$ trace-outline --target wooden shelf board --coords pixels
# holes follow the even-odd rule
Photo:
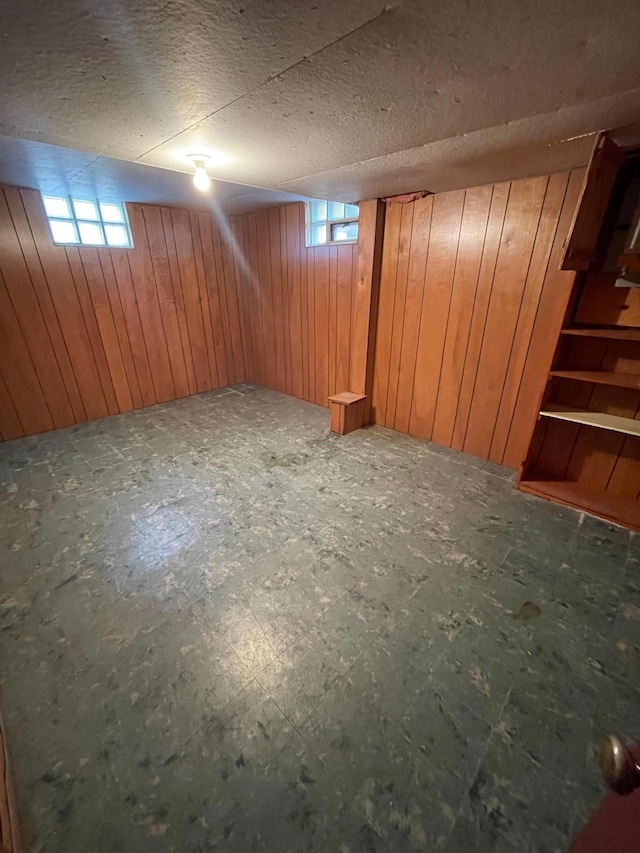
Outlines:
[[[337,403],[343,405],[350,405],[365,399],[366,395],[345,391],[331,396],[328,398],[330,402]]]
[[[542,473],[530,475],[527,479],[522,479],[517,486],[523,491],[581,510],[589,512],[602,518],[640,530],[640,505],[637,501],[627,500],[610,492],[593,490],[580,483],[572,481],[547,479],[548,475]]]
[[[546,408],[539,413],[542,416],[607,430],[618,432],[634,436],[640,436],[640,420],[636,420],[600,412],[577,410],[570,407],[554,404],[548,404]]]
[[[551,372],[551,376],[562,378],[626,388],[640,390],[640,375],[608,371],[561,370],[555,370]]]
[[[627,329],[621,328],[617,329],[595,328],[568,328],[561,330],[561,334],[583,336],[616,340],[627,340],[640,342],[640,329]]]

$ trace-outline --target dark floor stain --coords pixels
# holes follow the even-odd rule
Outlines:
[[[58,810],[57,815],[59,823],[67,823],[69,820],[73,810],[73,801],[68,801]]]
[[[512,617],[516,620],[528,621],[541,615],[542,611],[540,607],[531,601],[525,601],[522,605],[518,613]]]
[[[70,576],[54,587],[54,590],[58,590],[75,581],[79,578],[76,572]]]

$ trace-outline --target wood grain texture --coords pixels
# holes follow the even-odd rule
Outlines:
[[[557,270],[585,170],[578,171],[435,195],[403,206],[389,204],[385,228],[378,317],[373,399],[375,422],[515,468],[524,458],[553,351],[576,274]]]
[[[134,242],[134,249],[100,249],[57,246],[52,242],[40,193],[4,186],[0,193],[0,438],[6,440],[138,408],[247,379],[242,292],[232,241],[225,236],[226,223],[220,224],[214,216],[150,205],[127,205]]]
[[[269,388],[327,407],[328,397],[338,392],[349,390],[353,338],[356,327],[364,347],[367,342],[355,320],[358,248],[356,244],[306,247],[304,205],[297,203],[277,208],[232,217],[231,228],[241,250],[236,259],[236,267],[242,269],[242,274],[237,276],[239,304],[243,319],[244,336],[250,338],[251,346],[245,348],[248,378]]]
[[[593,149],[567,238],[561,261],[561,270],[587,270],[595,254],[599,234],[617,177],[624,161],[623,151],[612,141],[606,132],[601,132],[596,136]]]

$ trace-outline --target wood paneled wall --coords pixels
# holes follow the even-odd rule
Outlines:
[[[245,325],[249,342],[249,376],[259,384],[326,407],[328,395],[348,390],[353,326],[353,305],[357,273],[357,245],[305,247],[304,205],[297,203],[233,217],[231,227],[247,264],[237,258],[236,269],[244,295]]]
[[[329,395],[350,389],[358,274],[358,246],[305,247],[304,205],[294,204],[233,217],[228,229],[206,213],[134,204],[128,206],[135,247],[131,250],[60,248],[52,244],[39,192],[5,187],[0,194],[0,434],[4,439],[39,432],[247,380],[325,406]],[[524,455],[575,274],[556,269],[584,174],[578,171],[429,196],[407,205],[387,205],[377,318],[372,403],[375,422],[516,468]]]
[[[130,250],[60,247],[53,245],[39,191],[0,188],[0,438],[9,439],[118,413],[245,380],[247,376],[246,342],[241,323],[241,300],[231,247],[223,240],[217,222],[206,213],[135,204],[127,205],[135,248]]]
[[[584,174],[583,170],[434,195],[406,205],[388,204],[386,215],[374,373],[373,414],[376,422],[516,469],[525,455],[575,273],[558,271],[562,246],[572,218]]]

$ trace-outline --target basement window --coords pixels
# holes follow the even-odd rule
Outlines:
[[[307,245],[312,246],[357,242],[359,209],[358,205],[329,201],[316,201],[306,203],[306,223]]]
[[[133,248],[133,242],[124,203],[91,199],[82,199],[69,196],[56,196],[42,195],[43,201],[49,224],[53,242],[58,245],[122,248]]]

